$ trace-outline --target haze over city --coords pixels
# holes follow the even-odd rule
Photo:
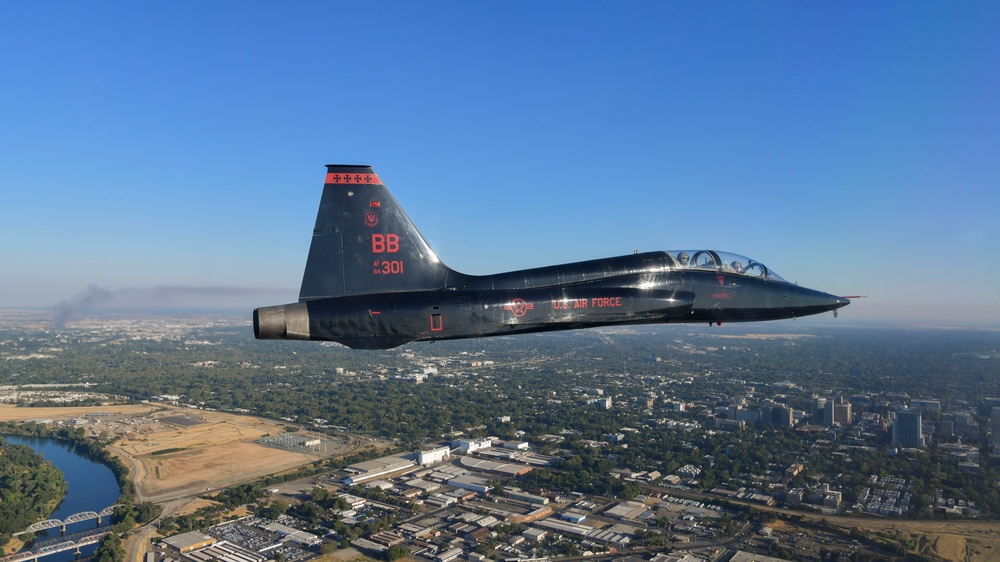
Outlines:
[[[1000,147],[1000,6],[993,3],[701,4],[411,4],[391,2],[366,7],[309,2],[286,5],[218,3],[178,11],[177,6],[57,3],[0,5],[0,48],[11,55],[0,62],[5,79],[0,236],[5,239],[0,307],[100,308],[221,306],[238,310],[295,300],[299,286],[327,162],[371,164],[446,264],[466,273],[487,273],[660,249],[718,249],[754,257],[791,281],[839,295],[868,295],[831,317],[808,321],[848,326],[855,322],[894,321],[951,326],[1000,326]]]

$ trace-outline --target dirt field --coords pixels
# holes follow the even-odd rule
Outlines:
[[[859,520],[859,525],[875,530],[886,531],[911,538],[917,545],[916,550],[922,554],[935,555],[947,560],[971,562],[1000,562],[1000,523],[994,522],[966,521],[942,522],[875,520]]]
[[[285,424],[259,418],[214,412],[192,411],[179,408],[160,412],[153,416],[154,422],[141,426],[115,443],[115,450],[139,467],[136,484],[141,496],[152,502],[206,491],[284,471],[320,460],[324,456],[316,452],[296,451],[256,443],[258,439],[287,433]],[[350,444],[342,442],[327,448],[327,455],[348,453],[353,449]],[[298,432],[294,436],[319,439],[320,435]]]
[[[361,447],[361,440],[345,435],[338,438],[322,437],[323,445],[311,450],[301,447],[297,450],[259,444],[257,440],[269,436],[292,435],[319,440],[320,435],[302,431],[289,435],[286,424],[260,418],[156,404],[75,408],[22,408],[0,405],[0,420],[50,419],[56,421],[80,420],[89,435],[104,435],[113,439],[110,449],[131,468],[130,478],[134,483],[141,500],[161,502],[243,482],[302,466],[329,456],[351,454]]]
[[[133,416],[146,414],[156,410],[157,406],[145,404],[134,405],[100,406],[65,408],[57,407],[41,408],[23,408],[8,404],[0,404],[0,421],[21,421],[39,419],[49,419],[57,421],[65,421],[77,418],[83,418],[88,414],[100,414],[109,413],[119,416]]]
[[[956,562],[1000,562],[1000,522],[978,521],[929,521],[864,518],[809,515],[808,518],[824,519],[846,529],[858,528],[887,534],[894,537],[911,539],[916,546],[915,550],[922,554]],[[768,524],[779,531],[792,531],[791,524],[778,521]]]

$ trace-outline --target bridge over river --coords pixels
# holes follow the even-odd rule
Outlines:
[[[101,529],[85,532],[75,534],[77,540],[64,540],[60,542],[53,542],[44,546],[40,546],[34,551],[23,551],[15,554],[0,558],[0,562],[13,562],[36,561],[45,556],[74,549],[79,556],[80,549],[85,546],[94,544],[99,542],[101,538],[110,533],[110,528],[106,527]]]
[[[15,537],[23,534],[36,532],[59,527],[64,534],[66,531],[66,526],[70,524],[77,523],[93,519],[97,519],[98,525],[100,525],[102,517],[110,516],[113,512],[116,506],[110,506],[98,512],[92,511],[87,511],[71,515],[62,520],[56,519],[51,519],[34,523],[24,530],[13,534]]]

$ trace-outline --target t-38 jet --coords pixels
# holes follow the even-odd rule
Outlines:
[[[481,276],[458,273],[442,263],[370,166],[329,165],[301,288],[298,303],[258,308],[252,313],[256,338],[334,341],[355,349],[388,349],[411,342],[467,338],[633,324],[752,321],[794,318],[836,310],[850,303],[848,299],[791,284],[756,260],[712,250],[657,251]]]

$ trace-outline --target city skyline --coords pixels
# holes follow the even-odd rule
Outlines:
[[[218,3],[181,12],[164,6],[8,4],[0,7],[0,46],[19,55],[0,62],[7,80],[2,183],[5,192],[0,233],[6,240],[0,307],[186,307],[214,305],[240,310],[290,301],[298,292],[326,163],[372,164],[443,261],[461,272],[481,274],[652,250],[717,249],[754,257],[794,283],[842,295],[868,295],[839,314],[809,320],[835,326],[874,321],[997,327],[1000,322],[1000,265],[990,259],[1000,247],[1000,124],[997,26],[1000,8],[986,2],[944,7],[933,3],[818,6],[774,2],[749,6],[552,4],[532,6],[385,3],[370,8],[306,2],[292,7]]]

